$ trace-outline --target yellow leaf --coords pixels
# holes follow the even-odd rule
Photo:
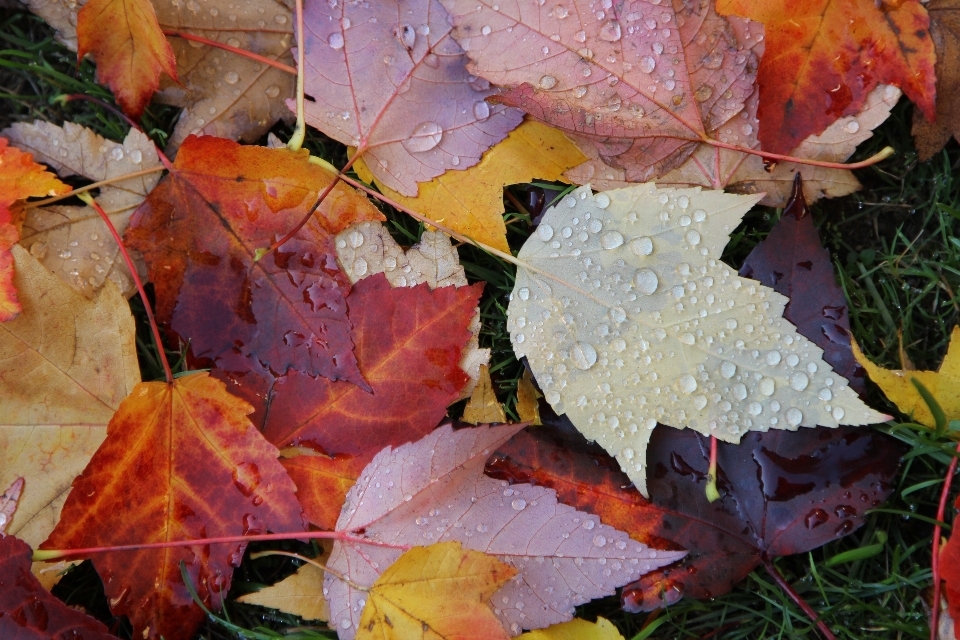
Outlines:
[[[517,393],[517,400],[516,409],[521,421],[526,422],[530,422],[532,426],[540,426],[542,423],[539,412],[538,399],[543,396],[537,390],[532,382],[532,374],[528,369],[524,369],[524,373],[522,377],[518,382]]]
[[[304,564],[294,574],[275,584],[255,592],[237,598],[238,602],[257,605],[289,613],[307,620],[316,620],[325,621],[329,620],[329,605],[323,594],[324,571],[313,564]],[[315,559],[325,563],[333,544],[328,540],[321,540],[322,555]]]
[[[931,393],[941,406],[948,420],[960,420],[960,338],[960,327],[954,327],[948,351],[938,371],[915,371],[889,370],[875,364],[865,357],[856,342],[852,343],[854,354],[857,360],[867,371],[870,377],[883,391],[887,398],[894,402],[902,413],[913,416],[914,421],[932,428],[935,427],[935,420],[927,405],[911,381],[914,377]]]
[[[487,365],[481,365],[478,382],[464,411],[462,420],[470,424],[491,423],[503,423],[507,422],[505,413],[494,392]]]
[[[553,625],[547,628],[528,632],[521,635],[518,640],[625,640],[613,623],[599,616],[596,623],[591,623],[581,619],[576,619],[563,623]]]
[[[488,604],[489,598],[518,571],[491,556],[476,551],[464,550],[459,542],[444,542],[425,547],[416,547],[406,552],[384,571],[372,586],[357,629],[356,640],[406,640],[413,638],[428,640],[509,640],[509,635]]]
[[[563,172],[586,161],[586,156],[559,131],[533,120],[527,120],[483,155],[481,162],[469,169],[461,171],[450,170],[431,181],[419,184],[419,195],[415,197],[404,196],[378,182],[377,186],[388,197],[475,240],[509,253],[503,216],[503,188],[508,185],[528,182],[536,178],[550,181],[563,180]],[[373,177],[361,158],[354,166],[362,180],[372,183]]]

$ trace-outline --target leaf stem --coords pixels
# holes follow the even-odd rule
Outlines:
[[[299,532],[230,536],[149,543],[57,550],[35,550],[33,556],[33,561],[49,561],[71,556],[86,555],[97,553],[151,549],[173,548],[175,547],[245,542],[287,540],[331,539],[360,544],[397,549],[405,551],[412,547],[404,545],[395,545],[353,536],[347,532],[325,531],[299,531]]]
[[[123,243],[122,239],[106,213],[89,194],[84,192],[77,196],[97,212],[106,225],[115,240],[141,296],[153,335],[159,357],[162,363],[167,383],[172,385],[174,378],[165,353],[158,326],[154,316],[150,302],[146,294],[136,268]]]
[[[777,583],[817,626],[825,637],[829,640],[836,640],[835,636],[826,624],[821,620],[821,616],[812,608],[786,580],[769,558],[763,558],[764,567]]]
[[[39,207],[66,199],[75,196],[80,197],[80,194],[105,186],[137,177],[153,173],[168,170],[162,166],[142,170],[114,177],[78,188],[63,194],[42,200],[29,202],[24,205],[25,210]]]
[[[171,31],[163,30],[164,35],[171,37],[175,37],[202,43],[214,47],[226,50],[231,52],[257,61],[274,67],[293,75],[297,75],[297,70],[292,67],[252,52],[225,44],[204,37],[177,31]]]
[[[864,168],[877,163],[893,155],[896,151],[889,145],[869,158],[860,162],[852,163],[838,163],[808,159],[773,153],[730,144],[708,138],[704,138],[697,141],[713,146],[743,153],[757,155],[763,158],[780,162],[790,162],[819,167],[850,170]]]
[[[708,501],[712,503],[719,499],[720,495],[717,488],[717,463],[718,443],[715,436],[710,436],[710,454],[706,488],[705,490]]]
[[[297,34],[299,42],[298,47],[296,95],[296,111],[297,117],[295,129],[287,145],[290,150],[297,151],[302,147],[305,137],[304,90],[304,61],[303,9],[303,0],[296,0],[296,22]]]
[[[354,582],[344,575],[332,569],[328,568],[325,564],[310,558],[295,553],[277,550],[269,550],[255,553],[250,555],[251,560],[269,556],[285,556],[295,558],[315,566],[325,572],[329,573],[351,587],[360,591],[369,592],[370,589]]]
[[[931,563],[934,593],[932,608],[930,634],[930,640],[937,640],[939,624],[940,596],[941,592],[941,575],[939,558],[940,552],[940,542],[942,529],[939,523],[944,521],[946,506],[952,482],[958,463],[958,457],[953,457],[948,468],[941,494],[937,515],[938,524],[934,526],[932,549],[932,559]],[[956,451],[960,454],[960,443],[958,443]]]

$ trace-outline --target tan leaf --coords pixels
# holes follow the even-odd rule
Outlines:
[[[936,52],[937,60],[935,69],[937,81],[936,121],[931,124],[919,109],[914,110],[912,130],[919,157],[922,161],[926,161],[943,148],[952,135],[960,141],[960,0],[931,0],[926,6],[930,19],[930,30]]]
[[[615,625],[605,618],[598,617],[597,622],[593,623],[578,618],[543,629],[530,631],[519,636],[519,640],[625,640]]]
[[[532,375],[529,370],[525,368],[523,375],[518,382],[516,410],[521,421],[526,422],[530,422],[531,426],[541,426],[542,422],[540,417],[538,399],[543,396],[537,390],[533,384],[532,379]]]
[[[307,563],[302,566],[292,575],[273,585],[252,593],[237,598],[238,602],[257,605],[285,612],[309,620],[329,621],[329,605],[322,591],[324,571],[315,565]],[[321,539],[318,543],[322,551],[320,556],[313,559],[319,562],[325,562],[332,548],[332,541]]]
[[[134,321],[127,303],[112,284],[106,287],[91,301],[76,293],[20,247],[14,247],[16,281],[24,311],[17,319],[0,325],[0,403],[4,407],[0,422],[0,487],[19,477],[26,479],[18,509],[6,530],[36,548],[54,528],[73,481],[105,438],[106,427],[120,403],[140,380],[136,356]]]
[[[28,209],[21,232],[20,245],[28,249],[46,267],[88,298],[92,298],[108,279],[113,281],[127,298],[135,293],[136,288],[117,246],[104,223],[95,210],[87,206],[51,206]],[[38,120],[31,124],[16,123],[1,133],[20,147],[33,153],[35,158],[56,170],[61,177],[80,176],[96,182],[147,169],[161,166],[154,143],[141,132],[131,128],[123,144],[108,140],[82,126],[67,121],[62,127]],[[117,182],[101,188],[97,200],[122,236],[133,212],[163,175],[157,172]],[[137,263],[142,264],[139,252],[131,251]]]
[[[471,397],[464,410],[462,420],[470,424],[491,423],[503,423],[507,422],[504,410],[497,398],[491,380],[487,365],[480,365],[479,380],[472,393]]]

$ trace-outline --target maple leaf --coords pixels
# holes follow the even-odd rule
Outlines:
[[[539,409],[539,399],[543,396],[536,388],[532,381],[532,375],[527,367],[525,367],[522,377],[518,380],[516,410],[521,421],[525,422],[529,422],[531,426],[538,426],[542,424]]]
[[[521,123],[521,112],[484,101],[494,92],[486,81],[470,77],[463,52],[450,35],[451,27],[439,0],[428,0],[418,3],[392,2],[332,4],[319,2],[307,3],[304,14],[305,91],[317,101],[305,104],[306,121],[336,140],[358,148],[377,181],[407,196],[417,195],[417,183],[429,181],[449,169],[467,169],[480,161],[481,155]]]
[[[329,620],[329,608],[326,598],[316,586],[323,583],[324,571],[315,564],[305,563],[293,574],[271,586],[262,589],[254,593],[247,594],[237,598],[237,602],[253,604],[267,608],[275,609],[298,616],[306,620],[316,620],[325,621]],[[321,551],[318,557],[312,558],[316,562],[324,562],[332,548],[332,541],[326,539],[316,540]]]
[[[760,124],[759,138],[764,150],[784,154],[810,135],[820,133],[839,117],[857,113],[870,91],[880,83],[898,86],[933,120],[935,112],[934,46],[929,31],[929,16],[919,0],[905,0],[894,3],[878,3],[870,0],[717,0],[716,9],[719,14],[743,16],[763,23],[766,34],[766,49],[757,76],[760,92],[759,116]]]
[[[58,180],[41,165],[33,162],[31,155],[11,146],[6,138],[0,136],[0,323],[13,319],[20,313],[21,308],[13,282],[13,260],[10,248],[18,241],[17,221],[11,208],[16,201],[30,197],[45,195],[55,195],[69,191],[69,187]]]
[[[519,5],[488,0],[442,0],[456,26],[455,37],[470,57],[469,71],[503,88],[495,98],[569,134],[576,143],[585,140],[601,147],[600,155],[609,164],[625,169],[627,180],[641,182],[655,178],[681,165],[705,138],[722,138],[726,129],[740,126],[737,118],[753,91],[762,27],[739,18],[726,19],[717,15],[709,2],[674,5],[620,4],[598,11],[587,1]]]
[[[709,464],[710,442],[690,431],[655,429],[648,450],[650,500],[644,498],[609,456],[574,430],[568,419],[543,408],[545,428],[524,430],[497,448],[485,471],[495,478],[553,488],[562,502],[597,516],[604,522],[631,535],[637,541],[661,548],[687,549],[690,553],[678,563],[653,571],[624,589],[624,604],[629,611],[652,610],[675,602],[682,596],[704,599],[718,597],[728,592],[767,557],[801,553],[848,534],[863,525],[867,510],[889,497],[902,451],[890,437],[867,430],[844,427],[834,431],[821,429],[747,434],[739,445],[719,443],[718,470],[722,499],[711,503],[704,492]]]
[[[480,370],[480,379],[472,395],[463,412],[462,421],[470,424],[489,423],[506,423],[507,419],[503,408],[496,396],[487,366],[483,365]]]
[[[358,365],[370,387],[370,392],[345,381],[330,381],[293,370],[278,378],[265,369],[250,368],[249,360],[240,361],[240,374],[231,375],[229,367],[221,376],[238,382],[237,393],[262,407],[263,422],[256,422],[267,439],[279,446],[302,445],[324,455],[299,455],[283,462],[300,491],[299,497],[309,520],[320,527],[333,528],[347,489],[353,484],[362,469],[384,446],[401,444],[430,433],[445,415],[447,406],[457,399],[468,378],[458,365],[463,347],[470,338],[469,327],[483,286],[430,288],[425,286],[391,288],[382,274],[358,281],[347,299]]]
[[[608,620],[599,616],[595,624],[578,618],[543,629],[530,631],[519,636],[520,640],[625,640],[616,627]]]
[[[936,119],[932,122],[918,110],[914,110],[912,132],[919,157],[922,161],[926,161],[943,148],[952,135],[960,141],[960,75],[957,71],[960,66],[960,2],[956,0],[932,0],[925,5],[930,18],[930,30],[936,53],[936,64],[935,69],[937,81]]]
[[[687,427],[735,444],[746,431],[881,422],[888,418],[864,405],[822,358],[822,351],[781,317],[788,299],[755,281],[744,279],[720,261],[722,248],[741,218],[760,197],[731,195],[714,191],[659,189],[650,184],[592,195],[588,187],[577,189],[549,210],[517,256],[521,263],[508,312],[508,327],[517,357],[526,356],[548,402],[559,413],[566,413],[584,435],[599,442],[618,461],[642,493],[646,495],[645,446],[657,421],[680,429]]]
[[[656,181],[659,186],[688,187],[697,186],[737,193],[765,193],[761,205],[784,207],[791,193],[794,174],[802,174],[805,199],[811,203],[822,197],[838,198],[862,187],[851,171],[791,162],[779,162],[771,169],[761,157],[729,149],[718,149],[702,144],[682,165]],[[869,93],[862,108],[856,115],[840,117],[821,134],[810,136],[787,155],[829,162],[843,162],[853,154],[859,144],[870,137],[872,130],[885,121],[901,95],[900,90],[890,85],[879,85]],[[581,146],[592,159],[564,173],[565,177],[578,184],[590,184],[594,189],[607,190],[629,186],[625,170],[612,167],[603,162],[595,145],[588,145],[581,142]],[[756,90],[746,102],[745,107],[731,127],[724,128],[719,136],[722,141],[745,148],[758,149],[760,145],[757,135],[759,124],[756,114],[758,95]]]
[[[19,508],[7,530],[37,547],[55,527],[71,484],[106,436],[106,427],[115,410],[140,380],[136,357],[135,324],[128,305],[114,286],[105,287],[93,301],[85,299],[44,268],[24,249],[15,245],[16,283],[22,292],[23,313],[13,321],[0,324],[0,352],[5,354],[0,370],[0,402],[4,409],[0,421],[0,486],[6,486],[20,476],[26,480]]]
[[[960,336],[960,326],[955,326],[952,331],[949,347],[938,371],[889,370],[877,365],[867,358],[857,344],[853,343],[853,353],[857,360],[866,370],[871,380],[879,386],[889,400],[894,403],[903,414],[911,416],[914,421],[932,428],[936,427],[936,421],[928,405],[912,381],[918,380],[938,402],[948,420],[960,419]]]
[[[294,485],[277,459],[279,452],[260,435],[247,418],[253,407],[226,392],[224,384],[203,372],[178,378],[171,384],[156,382],[139,384],[121,404],[108,427],[108,436],[74,484],[59,523],[42,548],[64,549],[262,533],[268,530],[296,531],[303,527]],[[103,580],[113,613],[130,616],[137,637],[177,640],[189,639],[205,615],[194,603],[180,576],[181,561],[204,603],[219,607],[221,594],[229,591],[233,568],[239,564],[246,544],[233,543],[94,555],[92,561]]]
[[[11,640],[58,640],[66,638],[76,638],[84,640],[117,640],[101,622],[82,612],[68,606],[46,591],[30,572],[32,551],[26,543],[12,536],[0,537],[0,637]]]
[[[97,62],[97,77],[100,82],[108,84],[122,110],[136,120],[140,117],[159,85],[161,71],[177,82],[176,60],[173,52],[162,32],[150,0],[89,0],[78,12],[76,27],[78,62],[88,53],[94,54]]]
[[[850,347],[850,328],[845,292],[836,282],[830,254],[821,244],[818,232],[804,198],[800,174],[796,174],[793,193],[778,222],[764,240],[758,244],[745,260],[739,272],[742,276],[756,280],[790,299],[782,316],[824,351],[823,359],[840,375],[847,379],[852,390],[860,394],[864,393],[866,372],[857,362]]]
[[[21,231],[20,243],[46,267],[87,297],[92,298],[108,279],[113,281],[127,298],[136,292],[136,287],[109,231],[97,212],[91,206],[57,206],[27,209]],[[97,182],[161,166],[155,145],[144,133],[131,128],[122,144],[105,139],[89,129],[67,121],[62,127],[38,120],[31,124],[17,123],[0,133],[53,168],[63,177],[76,175]],[[123,233],[133,212],[161,178],[157,172],[101,186],[97,200],[119,233]],[[142,256],[134,250],[132,258],[142,265]]]
[[[404,553],[383,572],[369,589],[369,598],[363,610],[355,637],[359,639],[407,640],[411,638],[463,640],[474,639],[506,640],[510,637],[490,608],[489,600],[493,594],[517,573],[516,569],[488,555],[462,548],[459,542],[439,542],[426,547],[415,547]]]
[[[479,427],[454,431],[447,425],[410,444],[382,450],[365,469],[362,477],[350,491],[336,526],[337,530],[378,543],[412,545],[451,541],[461,542],[465,548],[492,554],[521,572],[493,596],[494,612],[514,636],[523,628],[537,628],[571,619],[574,606],[614,592],[615,588],[651,570],[682,557],[683,553],[652,550],[588,515],[557,502],[554,490],[530,485],[512,485],[483,476],[484,463],[492,451],[516,433],[523,426]],[[359,602],[367,593],[351,585],[370,586],[400,555],[400,549],[336,540],[327,567],[350,577],[351,586],[328,574],[324,584],[329,597],[332,624],[337,626],[342,640],[350,640],[359,627]]]
[[[189,338],[195,357],[214,361],[235,348],[251,353],[280,374],[292,367],[306,373],[364,384],[354,358],[344,297],[350,285],[336,263],[334,235],[357,221],[383,219],[380,213],[368,200],[350,187],[338,184],[299,234],[260,261],[255,260],[255,250],[271,245],[299,222],[334,176],[322,167],[308,163],[309,153],[241,145],[224,139],[206,136],[188,138],[181,147],[172,172],[155,188],[134,215],[126,235],[130,247],[143,251],[157,295],[157,316],[181,336]]]
[[[506,226],[503,220],[503,188],[508,185],[528,182],[536,178],[551,181],[563,180],[563,172],[584,162],[587,158],[562,133],[534,120],[528,119],[485,153],[479,164],[463,171],[449,170],[429,182],[420,184],[417,198],[411,198],[403,195],[376,181],[379,189],[391,199],[475,240],[506,252],[510,251],[506,236]],[[360,179],[369,182],[375,180],[361,157],[354,166]]]

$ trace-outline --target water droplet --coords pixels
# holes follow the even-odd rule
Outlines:
[[[758,416],[762,413],[763,409],[762,405],[758,402],[750,402],[747,407],[747,411],[750,415],[754,416]]]
[[[775,381],[771,378],[763,378],[758,385],[758,389],[760,393],[766,396],[770,396],[774,394],[775,388]]]
[[[859,122],[855,120],[850,120],[844,127],[844,129],[847,133],[854,134],[858,132],[860,128]]]
[[[600,193],[596,195],[595,200],[596,206],[602,209],[606,209],[610,204],[610,200],[609,196],[605,193]]]
[[[636,256],[650,256],[653,252],[653,243],[650,237],[643,236],[632,240],[629,244],[630,249]]]
[[[692,393],[698,388],[698,384],[695,378],[689,374],[685,374],[678,379],[678,384],[681,391],[688,394]]]
[[[792,389],[796,391],[802,391],[806,389],[809,383],[809,379],[807,375],[801,372],[794,372],[789,379],[789,383]]]
[[[799,362],[799,356],[795,354],[787,354],[786,361],[787,365],[791,367],[795,367]]]
[[[659,280],[657,274],[651,269],[641,269],[636,272],[634,276],[634,284],[638,291],[646,295],[650,295],[656,292],[659,284]]]
[[[276,98],[280,93],[280,89],[278,85],[271,85],[265,89],[264,92],[268,97],[272,98]]]
[[[281,14],[279,14],[275,16],[275,21],[276,23],[281,25],[286,24],[287,20],[288,20],[286,16]]]
[[[595,547],[601,548],[605,546],[607,542],[606,537],[602,534],[597,534],[593,539],[593,543]]]
[[[623,244],[624,240],[623,235],[615,231],[611,231],[604,234],[601,238],[600,243],[602,247],[607,250],[612,250],[618,248]]]
[[[341,628],[346,629],[347,629],[351,628],[352,624],[352,622],[348,619],[345,618],[341,620],[340,624]]]
[[[622,33],[620,23],[616,20],[609,20],[601,25],[599,35],[600,39],[609,42],[615,42],[620,40]]]
[[[578,369],[587,370],[591,368],[597,361],[597,353],[595,349],[591,344],[584,342],[575,342],[571,350],[571,358]]]
[[[723,378],[727,379],[731,379],[736,373],[736,365],[732,362],[728,361],[724,361],[720,366],[720,373]]]
[[[557,83],[557,79],[550,75],[545,75],[540,78],[539,82],[539,86],[541,89],[548,90],[552,89]]]
[[[433,149],[440,143],[443,133],[443,131],[439,124],[431,121],[427,121],[416,126],[410,137],[402,142],[403,146],[409,151],[413,153],[417,153],[429,151]]]
[[[549,404],[554,405],[560,402],[560,394],[555,391],[549,391],[545,394],[545,398]]]
[[[702,209],[698,209],[694,211],[693,216],[695,222],[703,222],[706,218],[706,211]]]
[[[416,39],[416,33],[413,27],[408,24],[399,24],[394,30],[394,36],[408,51],[413,49]]]
[[[569,13],[568,9],[563,5],[556,5],[553,10],[553,15],[558,18],[561,19],[568,17]]]
[[[745,384],[739,383],[732,387],[732,393],[735,399],[739,401],[744,400],[747,396],[747,390]]]
[[[805,524],[808,529],[813,529],[823,524],[829,520],[829,515],[822,509],[817,508],[811,511],[805,518]]]
[[[642,72],[648,74],[653,72],[656,66],[656,62],[653,57],[649,56],[644,56],[640,58],[639,68]]]
[[[139,149],[135,149],[131,151],[130,150],[129,155],[130,159],[136,164],[140,164],[142,161],[142,154]]]
[[[790,426],[799,426],[803,419],[803,414],[799,409],[795,408],[791,408],[786,411],[785,417],[787,422]]]
[[[511,506],[514,510],[518,511],[522,511],[527,505],[526,501],[522,498],[517,498],[511,502]]]
[[[818,395],[819,399],[826,401],[830,401],[833,397],[832,391],[828,388],[825,387],[819,390]]]
[[[769,366],[774,366],[780,363],[781,359],[781,355],[779,351],[774,350],[768,352],[765,357],[765,360]]]
[[[703,84],[698,87],[694,93],[694,97],[697,102],[704,102],[710,99],[713,93],[713,88],[707,84]]]
[[[545,223],[541,223],[537,228],[537,234],[540,239],[545,242],[549,241],[553,237],[554,233],[554,228],[550,225]]]
[[[228,84],[232,85],[237,83],[239,80],[239,75],[233,71],[229,71],[224,76],[224,81]]]
[[[40,242],[34,242],[30,247],[29,251],[32,255],[38,259],[42,260],[47,254],[47,247],[46,243]]]
[[[523,287],[518,290],[518,296],[520,299],[526,301],[529,297],[529,289],[525,287]]]
[[[478,121],[484,121],[489,118],[490,112],[489,105],[484,101],[479,101],[474,104],[473,108],[473,112],[475,117]]]
[[[333,32],[328,38],[327,42],[330,47],[335,50],[341,50],[344,46],[344,39],[343,35],[339,32]]]
[[[838,422],[844,418],[845,412],[843,408],[839,407],[835,407],[832,412],[832,415]]]
[[[685,238],[688,244],[694,246],[700,243],[701,239],[701,234],[696,229],[692,229],[686,232]]]

